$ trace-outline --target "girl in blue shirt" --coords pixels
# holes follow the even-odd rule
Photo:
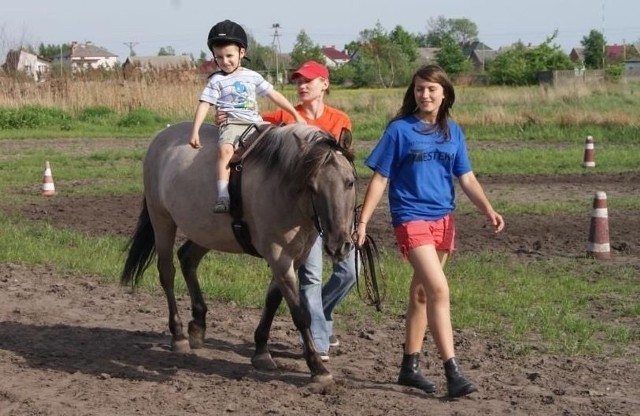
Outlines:
[[[443,363],[447,382],[447,392],[450,397],[464,396],[477,390],[476,385],[464,375],[455,356],[450,311],[449,288],[443,269],[447,259],[455,247],[455,223],[453,213],[455,206],[454,182],[456,178],[465,194],[488,219],[498,233],[504,228],[504,219],[493,208],[474,174],[468,157],[464,135],[460,126],[450,118],[450,110],[455,100],[454,87],[444,71],[436,65],[425,65],[414,74],[397,115],[388,123],[381,139],[365,162],[374,172],[367,189],[360,218],[356,231],[357,245],[363,245],[366,235],[366,226],[389,183],[388,195],[393,227],[402,254],[411,264],[413,271],[406,321],[406,330],[402,365],[398,380],[399,384],[418,388],[429,393],[435,392],[436,386],[423,375],[419,367],[419,356],[428,325]]]

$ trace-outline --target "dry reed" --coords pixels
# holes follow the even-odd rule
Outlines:
[[[623,85],[596,83],[553,88],[540,86],[514,88],[502,87],[480,87],[460,86],[457,90],[457,100],[454,110],[454,117],[463,124],[502,125],[545,122],[561,125],[573,125],[585,123],[630,125],[636,123],[640,115],[639,94],[633,94],[633,88]],[[12,78],[0,78],[0,107],[16,108],[31,105],[60,108],[75,114],[88,107],[105,106],[122,113],[141,108],[150,109],[177,119],[191,119],[205,80],[196,76],[182,77],[175,74],[166,74],[161,76],[147,76],[133,80],[116,77],[54,78],[44,83],[22,82]],[[382,90],[364,89],[355,90],[333,89],[327,99],[328,103],[346,112],[358,121],[377,119],[386,120],[394,114],[400,105],[404,92],[402,88]],[[296,94],[291,86],[278,87],[291,102],[296,102]],[[605,96],[623,97],[625,105],[614,102],[610,105],[604,99],[596,98]],[[269,110],[275,108],[269,100],[260,99],[260,110]]]

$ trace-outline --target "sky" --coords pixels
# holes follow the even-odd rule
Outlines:
[[[357,40],[361,31],[374,28],[378,22],[389,32],[399,25],[412,34],[427,33],[429,19],[440,17],[469,19],[478,26],[480,40],[493,49],[520,41],[537,46],[558,29],[558,35],[554,42],[567,53],[594,29],[604,33],[607,44],[640,43],[640,2],[636,0],[545,0],[529,1],[507,0],[451,0],[443,1],[415,0],[327,0],[315,3],[290,0],[103,0],[99,1],[61,0],[0,0],[0,62],[9,50],[24,44],[56,44],[91,41],[117,55],[124,62],[132,47],[137,56],[157,55],[160,48],[171,46],[177,54],[190,53],[197,58],[202,50],[208,53],[206,39],[211,26],[222,20],[229,19],[238,22],[262,45],[279,47],[281,52],[291,52],[299,33],[304,30],[314,43],[321,46],[334,46],[341,51],[348,42]]]

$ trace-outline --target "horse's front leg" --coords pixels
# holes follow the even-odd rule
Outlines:
[[[187,285],[190,294],[192,313],[192,319],[189,323],[188,327],[189,339],[189,346],[194,349],[203,348],[206,329],[206,319],[207,307],[205,302],[198,282],[197,269],[203,257],[209,250],[189,240],[182,245],[178,251],[178,257],[182,273]]]
[[[331,374],[324,365],[317,351],[311,334],[310,325],[310,315],[307,306],[300,301],[298,283],[293,265],[293,261],[286,269],[284,273],[277,273],[278,269],[273,268],[275,278],[277,282],[281,292],[287,303],[294,323],[299,332],[301,333],[304,345],[304,356],[311,373],[312,382],[317,382],[323,385],[327,385],[333,383],[333,378]]]
[[[277,365],[271,356],[268,346],[268,341],[273,320],[276,312],[282,300],[282,294],[276,281],[272,279],[269,286],[261,319],[254,333],[255,348],[255,352],[252,358],[252,364],[256,369],[269,371],[277,369]]]

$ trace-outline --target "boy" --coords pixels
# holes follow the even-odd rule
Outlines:
[[[207,44],[213,55],[219,70],[211,75],[207,84],[200,97],[200,102],[196,110],[189,144],[194,148],[200,148],[199,130],[203,123],[210,106],[215,106],[217,110],[227,112],[228,120],[220,126],[219,135],[218,158],[217,200],[214,206],[214,213],[229,213],[229,200],[228,188],[230,172],[228,164],[238,143],[239,137],[254,124],[263,122],[258,111],[257,96],[265,96],[294,117],[296,122],[305,123],[304,119],[300,116],[291,103],[257,72],[241,67],[241,61],[245,56],[248,43],[246,33],[240,25],[229,20],[225,20],[214,25],[209,33]]]

